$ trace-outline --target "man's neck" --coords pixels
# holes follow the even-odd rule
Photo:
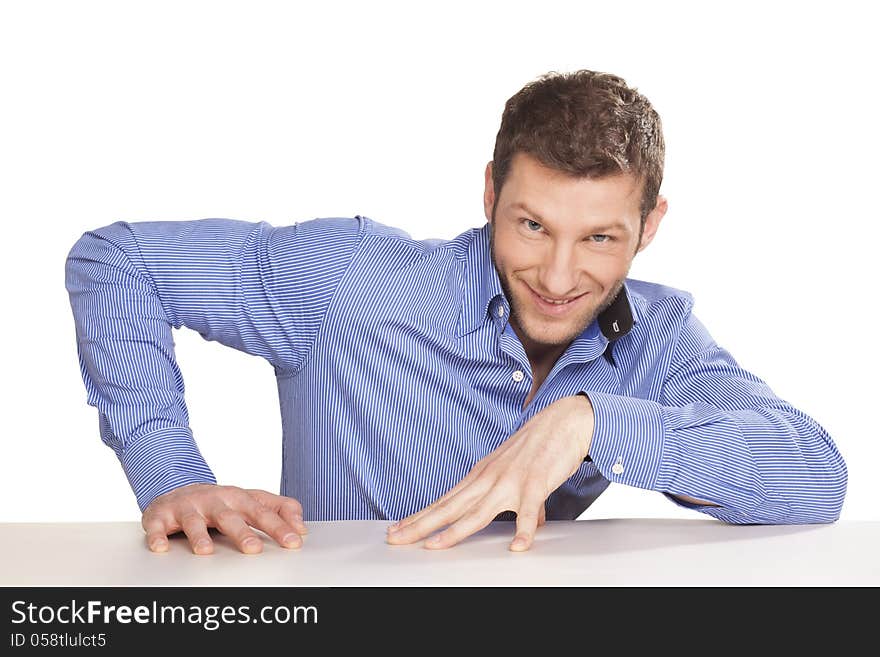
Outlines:
[[[523,346],[532,369],[533,379],[540,384],[546,377],[553,366],[568,346],[568,344],[564,345],[549,345],[538,343],[532,340],[524,334],[515,322],[511,322],[511,326],[518,337]]]

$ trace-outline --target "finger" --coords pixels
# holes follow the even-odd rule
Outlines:
[[[484,528],[502,511],[497,504],[490,503],[487,499],[484,503],[472,508],[457,521],[443,531],[433,536],[425,542],[424,546],[429,549],[443,549],[452,547],[467,537]]]
[[[277,511],[281,509],[285,509],[295,516],[303,517],[303,511],[301,503],[297,500],[293,498],[274,494],[258,489],[248,489],[245,491],[262,504]]]
[[[543,503],[543,499],[539,492],[529,492],[524,497],[521,503],[516,519],[516,534],[510,546],[510,550],[515,551],[523,551],[527,550],[531,547],[537,527]]]
[[[419,521],[429,514],[434,512],[448,502],[464,489],[466,485],[463,480],[453,488],[449,490],[442,496],[427,506],[387,527],[387,531],[394,532],[411,525]]]
[[[409,524],[389,533],[386,538],[387,542],[393,544],[409,544],[422,539],[439,529],[456,521],[461,517],[481,498],[474,487],[469,487],[440,505],[432,506],[431,510]]]
[[[247,554],[260,553],[264,547],[262,541],[246,522],[241,511],[229,507],[222,503],[213,509],[210,518],[213,525],[224,534],[230,537],[237,545],[240,551]]]
[[[491,460],[485,458],[476,463],[465,477],[452,488],[430,505],[421,510],[402,519],[388,528],[389,531],[396,531],[413,523],[419,520],[429,513],[431,513],[457,495],[476,480]]]
[[[206,521],[198,512],[193,509],[182,513],[180,517],[180,523],[183,531],[188,538],[194,554],[209,554],[213,552],[213,543],[208,533]]]
[[[275,512],[299,534],[307,534],[308,530],[303,520],[302,506],[297,500],[287,497],[273,494],[260,490],[248,490],[247,492],[261,504]]]
[[[305,523],[302,516],[294,512],[292,509],[283,503],[278,510],[279,515],[288,523],[301,535],[308,534],[308,528]]]
[[[168,552],[169,546],[167,538],[168,534],[165,523],[160,517],[156,516],[146,517],[142,520],[142,525],[146,533],[146,540],[150,550],[154,552]]]
[[[545,524],[546,520],[546,511],[545,506],[542,502],[541,506],[540,513],[538,521],[538,526],[541,526]]]
[[[302,540],[293,525],[283,520],[277,511],[265,506],[252,497],[247,496],[246,505],[247,521],[250,525],[259,529],[271,536],[281,545],[288,548],[297,548],[302,546]]]

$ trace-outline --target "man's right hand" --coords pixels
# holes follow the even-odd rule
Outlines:
[[[163,553],[169,549],[168,536],[180,531],[186,533],[194,554],[209,554],[213,552],[213,543],[207,531],[210,526],[233,539],[242,553],[260,553],[264,543],[251,527],[256,528],[271,536],[283,547],[296,548],[303,546],[301,535],[308,533],[303,521],[301,504],[295,499],[278,495],[262,490],[198,483],[179,487],[154,499],[143,513],[142,523],[150,550]]]

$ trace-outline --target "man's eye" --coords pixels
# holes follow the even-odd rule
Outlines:
[[[541,226],[538,222],[531,220],[526,220],[526,224],[528,228],[529,228],[531,232],[537,232],[541,227]]]
[[[601,240],[595,243],[607,243],[612,238],[608,235],[600,234],[598,235],[594,235],[591,237],[596,238],[606,238]]]

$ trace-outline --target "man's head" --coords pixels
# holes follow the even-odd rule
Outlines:
[[[648,101],[617,76],[587,70],[568,74],[548,74],[531,83],[507,101],[492,160],[486,167],[484,206],[491,228],[491,254],[503,289],[511,305],[511,321],[530,353],[555,352],[569,344],[612,302],[622,286],[634,256],[652,241],[668,203],[658,194],[663,172],[664,148],[660,119]],[[545,304],[537,295],[556,300],[569,300],[563,305]]]

